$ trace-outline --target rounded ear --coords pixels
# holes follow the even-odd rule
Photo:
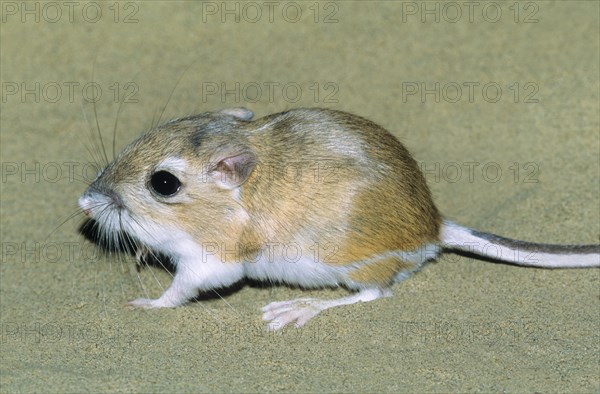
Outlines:
[[[246,147],[236,149],[226,148],[213,155],[208,173],[220,187],[227,189],[233,189],[239,187],[247,180],[254,170],[257,164],[257,160],[256,156],[252,150]]]
[[[237,107],[239,108],[230,108],[219,111],[219,113],[233,116],[239,119],[246,121],[250,121],[253,117],[254,116],[253,112],[247,109],[242,107]]]

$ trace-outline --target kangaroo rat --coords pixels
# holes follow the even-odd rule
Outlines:
[[[465,251],[497,260],[524,266],[551,268],[600,267],[600,245],[550,245],[518,241],[466,228],[443,218],[434,204],[423,175],[407,149],[385,129],[359,116],[327,109],[297,109],[268,116],[252,121],[253,113],[245,108],[235,108],[172,120],[144,134],[124,149],[97,177],[79,199],[79,205],[85,214],[95,220],[108,239],[122,232],[138,244],[138,254],[158,252],[170,257],[177,270],[172,283],[159,299],[136,299],[128,305],[144,308],[176,307],[203,291],[234,284],[244,278],[286,283],[303,287],[344,286],[355,294],[335,300],[303,299],[271,303],[262,309],[271,329],[278,329],[293,321],[298,328],[326,308],[391,296],[390,286],[406,278],[429,260],[436,258],[443,248]]]

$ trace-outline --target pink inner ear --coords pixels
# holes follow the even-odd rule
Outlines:
[[[235,187],[240,185],[248,179],[256,164],[254,153],[244,152],[234,156],[228,157],[221,160],[216,167],[216,171],[218,174],[218,181],[223,184],[229,187]]]

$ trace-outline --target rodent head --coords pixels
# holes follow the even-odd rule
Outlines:
[[[245,137],[244,127],[252,118],[252,112],[241,108],[236,108],[173,120],[144,134],[125,148],[97,177],[79,199],[79,205],[83,212],[96,221],[108,241],[116,241],[117,234],[123,232],[145,246],[171,255],[181,248],[176,245],[184,238],[195,240],[216,240],[228,236],[235,237],[242,230],[246,216],[239,202],[239,188],[249,178],[257,163],[257,156]]]

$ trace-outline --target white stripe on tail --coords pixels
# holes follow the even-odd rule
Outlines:
[[[463,251],[490,258],[523,266],[550,268],[573,268],[600,267],[600,245],[561,245],[534,243],[506,238],[496,235],[477,231],[457,224],[445,219],[441,233],[441,245],[445,248]]]

